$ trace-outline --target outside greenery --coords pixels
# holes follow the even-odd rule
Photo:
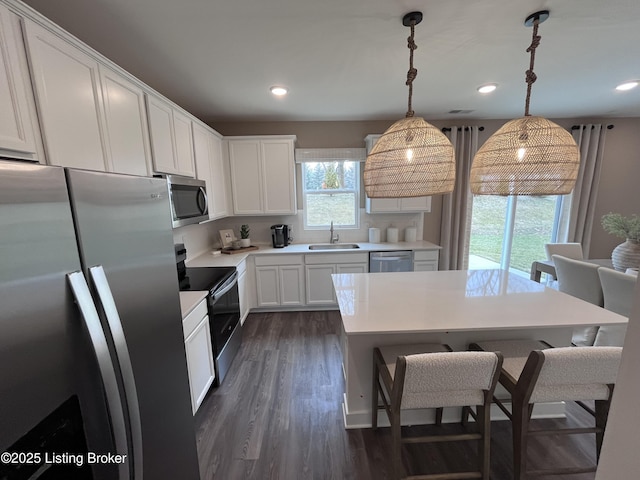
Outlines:
[[[328,162],[307,162],[303,164],[303,174],[306,226],[311,227],[328,227],[333,220],[335,226],[348,226],[353,227],[357,225],[358,175],[358,163],[349,161],[332,161]]]
[[[335,226],[342,225],[355,225],[356,220],[354,206],[355,201],[353,193],[335,193],[328,195],[308,195],[306,208],[307,222],[307,226],[328,226],[332,220]]]
[[[516,213],[513,242],[511,256],[511,268],[526,272],[530,272],[531,264],[534,260],[546,258],[543,244],[551,242],[557,196],[536,197],[522,196],[517,198]],[[506,212],[507,198],[496,196],[474,196],[473,210],[469,253],[499,263],[501,258]]]

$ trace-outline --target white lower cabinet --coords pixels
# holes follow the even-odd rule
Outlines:
[[[437,250],[425,250],[423,251],[414,251],[413,271],[438,271],[439,251]]]
[[[335,273],[364,273],[368,272],[368,253],[353,253],[323,254],[311,254],[305,255],[305,272],[307,305],[329,306],[338,304],[335,295],[331,275]]]
[[[305,284],[303,259],[302,255],[268,255],[255,257],[255,263],[257,298],[258,307],[295,306],[301,306],[305,304],[304,289]]]
[[[213,358],[207,303],[205,297],[183,320],[183,329],[187,362],[192,408],[194,415],[215,379],[215,372]]]
[[[332,274],[336,273],[336,265],[305,265],[307,305],[320,305],[333,304],[337,303],[331,278]]]

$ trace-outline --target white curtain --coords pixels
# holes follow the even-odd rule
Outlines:
[[[472,208],[472,197],[469,185],[469,177],[472,161],[478,148],[478,126],[460,127],[453,126],[445,133],[450,140],[454,147],[456,166],[456,180],[453,192],[442,196],[442,209],[440,243],[442,247],[440,254],[440,270],[457,270],[466,269],[468,265],[468,254]]]
[[[572,133],[580,151],[580,162],[579,173],[574,190],[569,196],[571,201],[567,202],[563,201],[563,209],[568,213],[565,217],[566,221],[560,224],[559,241],[576,242],[581,243],[585,256],[589,256],[589,251],[596,203],[605,141],[606,129],[600,124],[587,124],[577,126]]]

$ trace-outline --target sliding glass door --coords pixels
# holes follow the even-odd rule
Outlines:
[[[528,276],[533,261],[546,258],[543,244],[558,241],[562,236],[561,221],[565,216],[568,198],[563,196],[521,196],[517,197],[475,196],[473,202],[469,249],[469,268],[504,268]]]

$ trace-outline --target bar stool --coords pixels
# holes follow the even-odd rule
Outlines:
[[[490,406],[502,364],[501,354],[490,352],[451,352],[449,346],[434,344],[420,344],[373,348],[373,363],[372,428],[377,429],[378,410],[384,408],[391,424],[393,469],[395,478],[402,478],[402,463],[401,452],[403,443],[427,443],[478,440],[480,465],[477,471],[452,474],[438,474],[411,476],[405,478],[437,479],[452,478],[461,479],[480,478],[488,480],[490,469]],[[436,423],[441,424],[443,407],[467,407],[476,405],[477,433],[470,433],[402,438],[401,411],[408,409],[436,409]],[[378,405],[379,395],[383,405]]]
[[[559,291],[563,292],[588,302],[603,307],[603,293],[598,272],[598,265],[558,255],[552,255],[556,270]],[[590,346],[594,344],[595,339],[599,326],[579,328],[575,329],[572,338],[572,343],[577,346]]]
[[[576,467],[552,468],[527,472],[527,439],[531,436],[588,433],[596,433],[597,460],[599,458],[613,390],[622,352],[621,347],[574,347],[552,348],[546,343],[532,340],[514,340],[510,341],[490,341],[471,344],[470,349],[486,351],[499,351],[505,356],[499,381],[511,395],[512,411],[508,411],[500,400],[493,398],[496,403],[512,422],[513,433],[514,479],[525,480],[528,473],[533,475],[586,473],[595,471],[596,467]],[[574,401],[595,417],[595,427],[546,430],[529,430],[534,403]],[[595,411],[584,404],[584,400],[595,400]]]
[[[635,276],[620,272],[604,267],[598,267],[598,273],[603,291],[604,303],[604,308],[629,318],[631,312],[631,308],[633,304],[635,286],[638,280]],[[594,341],[594,346],[623,346],[627,325],[606,325],[599,328]]]

